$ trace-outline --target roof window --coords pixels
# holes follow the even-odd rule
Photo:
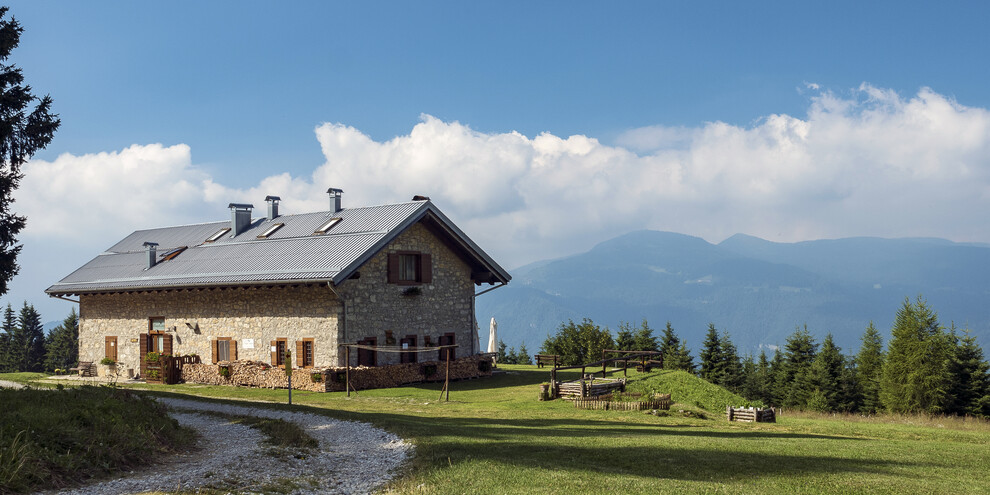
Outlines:
[[[187,249],[187,246],[180,247],[169,250],[161,255],[161,261],[165,261],[172,260],[180,254]]]
[[[220,239],[220,238],[231,230],[232,229],[228,227],[222,229],[214,234],[208,238],[205,242],[214,242]]]
[[[264,232],[257,236],[257,238],[262,239],[267,238],[278,230],[285,225],[282,223],[277,223],[268,228]]]
[[[342,220],[338,216],[330,219],[318,228],[314,233],[314,235],[320,234],[324,234],[332,228],[332,227]]]

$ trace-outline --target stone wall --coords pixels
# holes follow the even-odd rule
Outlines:
[[[237,361],[220,364],[188,364],[183,367],[182,376],[186,382],[219,385],[243,386],[263,388],[288,388],[288,380],[282,367],[272,367],[265,362]],[[387,388],[427,381],[443,381],[445,377],[445,363],[433,361],[424,363],[414,363],[375,367],[358,367],[350,369],[350,383],[353,390],[363,390],[377,388]],[[344,391],[345,367],[330,367],[316,369],[294,370],[292,380],[293,389],[316,391]],[[452,360],[450,364],[450,379],[455,380],[488,376],[492,375],[491,358],[476,356]],[[317,382],[312,379],[312,374],[317,374],[323,378]],[[227,368],[226,376],[221,373],[221,365]]]
[[[422,225],[415,224],[400,235],[359,269],[360,277],[343,282],[337,290],[346,302],[343,342],[355,343],[369,337],[377,338],[377,345],[399,345],[399,340],[409,335],[416,335],[418,346],[423,346],[427,335],[435,346],[440,337],[449,332],[455,333],[455,357],[469,356],[479,352],[474,347],[474,287],[469,266]],[[432,254],[432,283],[413,286],[387,283],[388,271],[387,263],[388,254],[399,251],[415,251]],[[400,363],[399,354],[377,353],[377,365]],[[403,294],[411,287],[417,287],[420,294],[410,295]],[[351,366],[357,365],[356,353],[351,351]],[[341,350],[339,363],[343,363],[344,354]],[[394,341],[386,339],[389,331]]]
[[[172,336],[173,354],[198,354],[206,363],[212,360],[211,340],[221,337],[229,337],[237,341],[237,359],[271,362],[270,341],[286,337],[290,349],[295,353],[295,340],[314,338],[314,363],[317,367],[337,364],[337,322],[341,305],[332,291],[324,285],[292,287],[215,289],[140,293],[82,295],[80,305],[80,361],[99,362],[104,356],[105,336],[116,336],[118,344],[118,362],[126,369],[139,369],[139,335],[149,331],[150,317],[165,317],[166,334]]]

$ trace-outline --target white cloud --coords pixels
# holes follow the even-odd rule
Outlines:
[[[444,122],[427,115],[408,134],[379,143],[351,126],[323,123],[314,131],[327,161],[308,177],[270,176],[248,190],[235,190],[216,183],[192,163],[187,146],[136,145],[121,151],[79,156],[63,155],[51,162],[32,160],[18,196],[17,208],[29,217],[28,235],[38,239],[94,239],[103,247],[135,228],[226,218],[225,203],[279,194],[286,212],[326,209],[326,187],[343,187],[345,206],[409,200],[414,194],[426,194],[506,267],[583,250],[608,237],[644,227],[699,235],[716,242],[738,231],[780,241],[859,235],[900,236],[939,236],[957,240],[990,241],[990,223],[982,213],[990,206],[990,111],[964,106],[927,88],[906,99],[890,90],[863,85],[846,98],[818,90],[811,99],[807,118],[770,114],[748,128],[714,121],[694,128],[654,126],[630,130],[608,146],[591,137],[543,134],[530,138],[517,133],[481,133],[457,122]]]

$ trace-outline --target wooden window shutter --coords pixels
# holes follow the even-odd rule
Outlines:
[[[232,338],[229,342],[229,350],[231,361],[235,361],[238,359],[237,352],[237,340]]]
[[[277,353],[277,341],[271,341],[271,365],[273,366],[277,366],[278,362]]]
[[[310,346],[311,362],[310,360],[309,366],[314,368],[316,359],[315,358],[315,344],[314,339],[308,339]]]
[[[149,346],[148,342],[149,336],[148,334],[139,334],[140,346],[140,353],[142,358],[141,361],[143,362],[144,355],[148,352]]]
[[[432,283],[432,265],[431,254],[425,253],[420,255],[420,282],[425,283]]]
[[[218,346],[218,341],[214,338],[212,341],[211,339],[212,355],[212,363],[214,364],[218,363],[218,353],[219,355]]]
[[[172,343],[173,335],[164,335],[163,342],[163,354],[172,355]]]
[[[398,254],[394,253],[389,253],[387,260],[387,282],[391,284],[398,283],[400,267],[399,269],[399,262],[400,258]]]
[[[304,354],[303,341],[297,339],[296,344],[296,366],[301,368],[304,367]]]

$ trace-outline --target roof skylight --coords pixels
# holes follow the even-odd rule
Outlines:
[[[183,246],[176,248],[172,249],[164,253],[160,256],[162,261],[167,261],[173,259],[183,252],[183,251],[187,249],[187,246]]]
[[[284,226],[284,223],[277,223],[268,228],[264,232],[256,237],[262,239],[268,237],[279,229]]]
[[[222,229],[214,234],[208,238],[205,242],[214,242],[216,241],[231,230],[229,227]]]
[[[318,228],[314,233],[314,235],[319,234],[324,234],[332,228],[332,227],[342,220],[338,216],[330,219]]]

